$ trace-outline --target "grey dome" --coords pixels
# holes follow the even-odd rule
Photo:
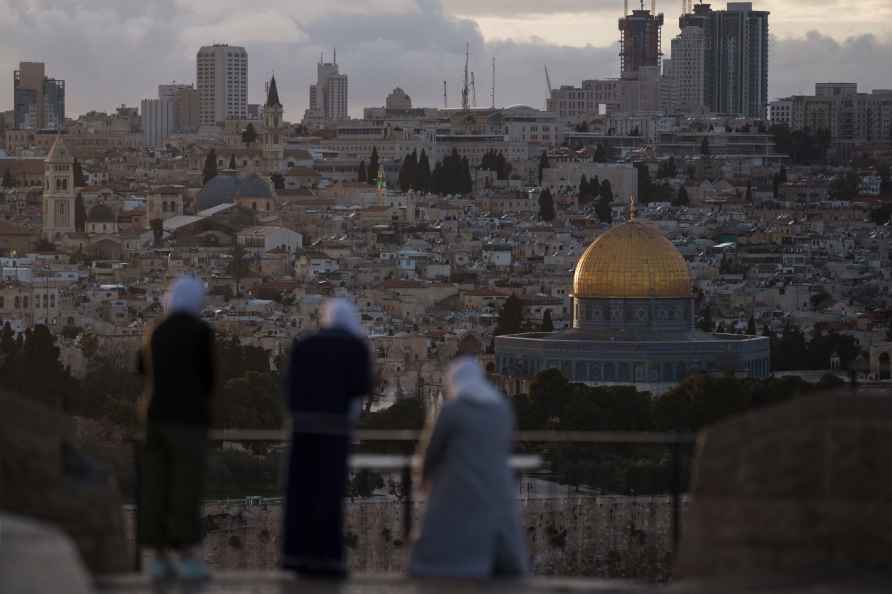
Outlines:
[[[199,194],[197,200],[197,210],[204,210],[224,204],[234,203],[238,197],[263,198],[273,198],[272,190],[268,182],[256,174],[251,174],[243,176],[218,175],[211,179]]]

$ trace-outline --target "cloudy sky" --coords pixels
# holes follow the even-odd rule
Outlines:
[[[546,93],[543,66],[548,65],[553,85],[577,83],[583,79],[618,75],[617,20],[622,11],[622,0],[330,0],[321,3],[302,0],[0,0],[0,110],[12,107],[12,72],[20,60],[45,61],[50,76],[66,79],[68,114],[78,114],[90,109],[109,110],[120,104],[135,105],[141,98],[154,96],[159,82],[194,82],[196,50],[202,45],[220,41],[245,46],[249,54],[250,102],[262,101],[264,80],[275,71],[287,119],[299,120],[307,103],[307,86],[312,80],[320,54],[336,47],[341,71],[350,75],[350,111],[359,116],[362,106],[383,104],[385,94],[396,85],[403,87],[418,105],[442,105],[442,80],[448,80],[449,105],[457,104],[466,41],[471,45],[472,67],[478,78],[478,104],[489,104],[491,58],[497,59],[496,102],[501,105],[519,103],[542,107]],[[771,11],[770,97],[808,92],[816,81],[857,81],[863,89],[892,88],[892,0],[756,0],[755,8]],[[659,2],[657,9],[665,13],[664,52],[675,34],[681,1]]]

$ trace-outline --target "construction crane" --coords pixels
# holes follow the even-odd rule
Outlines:
[[[548,70],[547,65],[545,65],[544,68],[545,72],[545,76],[548,94],[549,97],[551,97],[552,91],[552,87]]]

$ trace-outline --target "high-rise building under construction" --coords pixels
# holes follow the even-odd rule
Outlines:
[[[619,21],[621,78],[633,79],[638,78],[642,68],[651,67],[656,68],[658,73],[662,56],[661,43],[661,31],[664,21],[664,14],[656,14],[655,2],[651,2],[651,10],[645,10],[643,0],[640,10],[634,10],[629,15],[627,10]]]

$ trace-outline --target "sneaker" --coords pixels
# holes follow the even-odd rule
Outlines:
[[[177,574],[177,570],[173,562],[169,559],[159,559],[157,558],[152,560],[149,569],[149,574],[152,581],[159,582],[173,580]]]
[[[196,559],[186,559],[180,561],[178,574],[181,579],[192,581],[203,581],[210,578],[210,574],[207,566],[204,561]]]

